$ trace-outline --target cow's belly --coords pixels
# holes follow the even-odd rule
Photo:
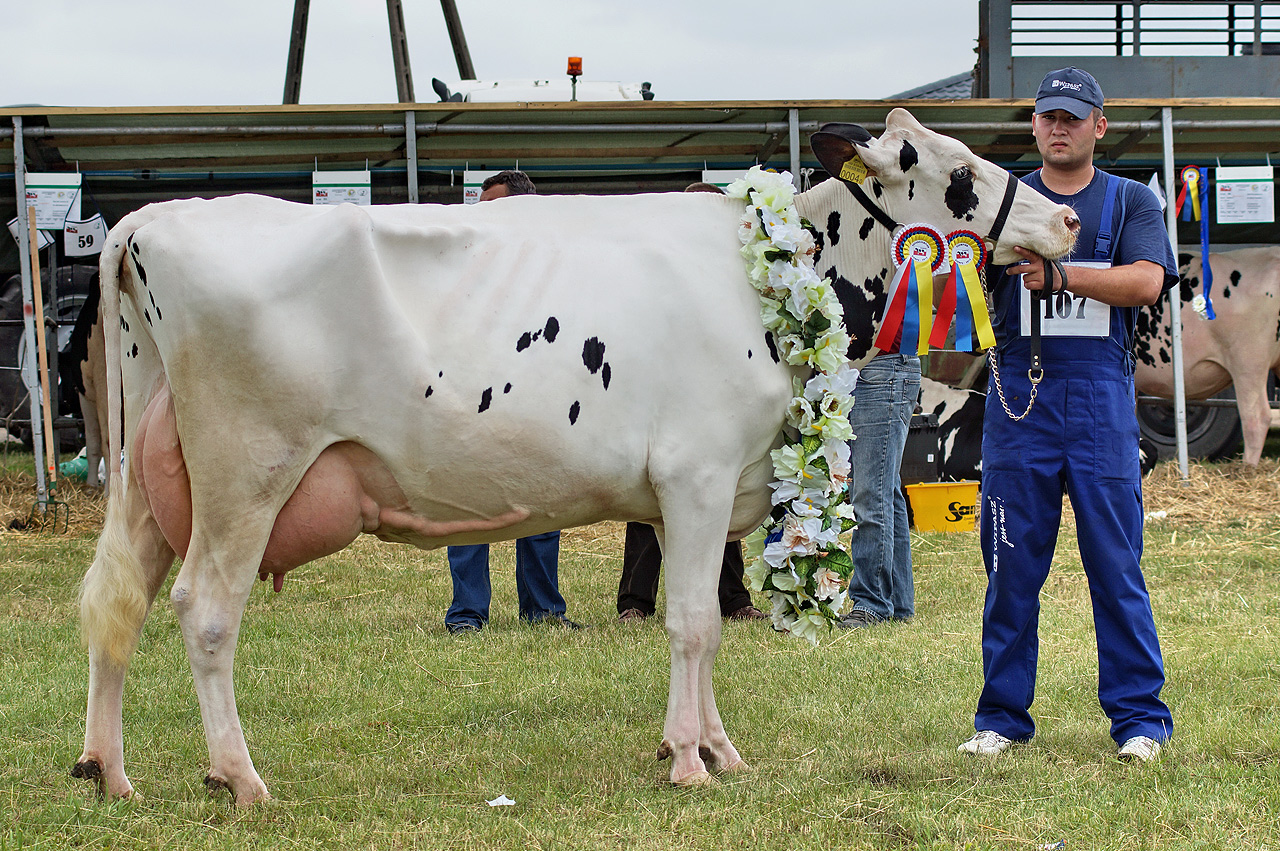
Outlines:
[[[385,539],[422,544],[460,534],[493,532],[528,519],[528,511],[514,509],[496,517],[473,521],[435,522],[414,513],[389,468],[372,451],[354,442],[340,442],[323,449],[276,516],[259,568],[259,577],[273,576],[279,591],[286,571],[347,547],[360,533],[371,533]],[[170,391],[166,384],[149,404],[141,418],[133,446],[134,473],[146,497],[149,508],[171,548],[184,559],[190,547],[193,525],[191,486],[178,433]]]

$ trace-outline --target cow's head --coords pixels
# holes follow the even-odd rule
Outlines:
[[[855,157],[865,165],[867,177],[860,183],[869,198],[899,223],[926,222],[944,232],[963,228],[989,238],[1003,203],[1010,175],[1006,170],[973,154],[963,143],[925,128],[908,111],[898,108],[888,114],[885,131],[878,139],[854,124],[827,124],[810,138],[813,151],[828,172],[858,182]],[[1063,256],[1070,251],[1080,224],[1070,208],[1051,202],[1031,188],[1018,184],[1010,209],[995,242],[993,261],[1004,265],[1021,260],[1011,247],[1019,244],[1051,259]]]

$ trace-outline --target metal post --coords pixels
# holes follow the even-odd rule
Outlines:
[[[416,121],[415,112],[410,110],[405,112],[406,159],[408,202],[416,205],[419,201],[418,166],[418,160],[416,140]]]
[[[790,154],[792,179],[798,192],[802,189],[802,184],[800,172],[801,166],[801,152],[798,108],[790,108],[788,112]]]
[[[411,103],[415,102],[402,7],[400,0],[387,0],[387,5],[394,66],[396,78],[398,103]]]
[[[1184,483],[1189,482],[1185,389],[1181,318],[1181,287],[1179,283],[1169,293],[1171,334],[1173,354],[1175,427],[1178,460],[1181,477]],[[1174,257],[1178,257],[1177,218],[1175,208],[1175,178],[1172,107],[1166,106],[1161,109],[1164,162],[1164,182],[1166,198],[1166,226]]]
[[[444,15],[449,36],[461,80],[475,80],[476,76],[458,12],[455,0],[441,0],[442,11]]]
[[[309,7],[309,0],[295,0],[295,4],[289,50],[287,60],[286,77],[282,104],[299,104],[299,100]]]
[[[25,247],[27,235],[29,231],[25,176],[25,159],[22,118],[15,116],[12,120],[14,128],[15,196],[17,201],[19,229],[24,238],[20,242],[19,256],[25,330],[30,350],[35,346],[36,332],[34,317],[32,271],[29,252]],[[28,390],[30,401],[30,417],[35,460],[35,471],[37,483],[37,502],[44,504],[48,498],[48,491],[44,468],[43,422],[37,373],[37,356],[29,356],[22,372],[23,383]]]

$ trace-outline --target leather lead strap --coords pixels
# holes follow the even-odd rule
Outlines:
[[[988,239],[993,243],[997,242],[1006,223],[1014,201],[1019,181],[1014,176],[1011,172],[1008,172],[1005,191],[1001,206],[993,223]]]
[[[892,233],[899,227],[899,223],[895,222],[887,213],[871,201],[858,185],[848,181],[844,181],[852,194],[869,213]]]

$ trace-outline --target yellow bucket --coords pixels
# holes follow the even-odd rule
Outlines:
[[[978,511],[979,482],[948,482],[944,483],[920,483],[905,486],[913,516],[913,526],[919,531],[942,531],[947,532],[972,531],[975,527]]]

